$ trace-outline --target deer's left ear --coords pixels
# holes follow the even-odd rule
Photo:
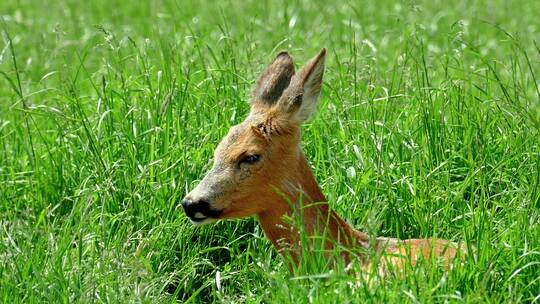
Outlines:
[[[290,115],[289,119],[299,122],[303,122],[310,118],[317,108],[318,100],[320,94],[325,66],[326,51],[324,48],[312,59],[291,79],[291,83],[285,91],[278,102],[278,106],[283,110]]]
[[[286,88],[288,87],[292,77],[293,77],[295,71],[293,61],[287,52],[280,52],[274,60],[261,74],[257,82],[253,91],[253,97],[250,103],[251,105],[251,113],[258,113],[266,111],[272,106],[276,104]]]

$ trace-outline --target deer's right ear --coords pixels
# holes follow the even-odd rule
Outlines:
[[[290,120],[301,123],[307,120],[315,112],[323,81],[323,77],[325,66],[326,49],[323,48],[316,56],[303,66],[293,78],[289,86],[278,103],[280,109],[287,114]]]
[[[291,79],[295,72],[293,61],[292,57],[286,52],[280,52],[269,66],[261,74],[255,86],[251,102],[251,113],[257,113],[265,111],[277,102],[283,93],[285,89],[289,86]]]

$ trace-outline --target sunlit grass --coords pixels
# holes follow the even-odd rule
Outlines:
[[[170,301],[215,302],[335,303],[358,302],[532,302],[540,298],[540,211],[540,86],[540,51],[538,46],[540,2],[402,2],[384,1],[347,4],[312,1],[233,2],[191,1],[158,1],[136,4],[126,1],[70,1],[44,4],[37,1],[3,1],[0,5],[2,40],[0,51],[0,298],[5,302],[166,302]],[[315,258],[303,273],[291,272],[263,234],[254,218],[199,228],[191,227],[177,203],[209,167],[213,150],[230,125],[240,122],[248,112],[247,102],[255,77],[279,50],[289,50],[299,66],[323,47],[328,48],[327,70],[318,114],[304,128],[303,148],[332,207],[356,227],[371,234],[403,238],[438,237],[464,242],[477,248],[476,256],[467,258],[465,265],[447,273],[429,263],[399,278],[389,278],[371,286],[337,269],[332,273]]]

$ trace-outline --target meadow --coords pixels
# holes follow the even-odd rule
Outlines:
[[[497,303],[540,302],[540,24],[538,20],[540,1],[350,1],[172,1],[61,1],[3,0],[0,4],[0,300],[5,303],[74,302],[140,303],[199,302],[254,303],[428,303],[432,302]],[[192,227],[179,206],[181,199],[210,168],[213,150],[230,126],[242,121],[249,110],[247,102],[257,76],[281,49],[290,51],[298,67],[324,47],[328,50],[326,75],[317,115],[303,128],[303,147],[316,176],[333,209],[358,228],[373,235],[407,238],[447,238],[476,248],[462,266],[446,273],[431,261],[399,278],[391,277],[371,286],[337,268],[331,271],[316,257],[303,271],[291,272],[262,232],[255,218],[220,222],[212,226]]]

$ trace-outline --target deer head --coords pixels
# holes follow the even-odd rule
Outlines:
[[[182,206],[192,223],[198,225],[224,219],[238,218],[269,213],[280,215],[288,211],[289,205],[283,194],[293,202],[301,190],[314,186],[318,192],[318,186],[313,181],[311,171],[299,166],[306,161],[300,147],[300,134],[301,124],[309,118],[315,111],[322,83],[326,50],[324,48],[295,75],[293,60],[287,52],[281,52],[263,72],[256,83],[250,103],[251,109],[247,118],[241,123],[232,127],[215,150],[213,167],[194,189],[182,200]]]

